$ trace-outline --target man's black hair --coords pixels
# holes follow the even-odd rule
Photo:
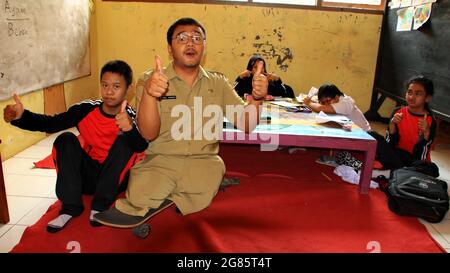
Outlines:
[[[174,32],[176,27],[182,25],[182,26],[189,25],[194,25],[201,28],[206,39],[206,33],[205,29],[199,22],[192,18],[182,18],[180,19],[179,19],[170,26],[167,32],[167,41],[169,45],[172,45],[172,40]]]

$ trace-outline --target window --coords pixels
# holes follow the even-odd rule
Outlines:
[[[334,8],[354,10],[355,9],[365,11],[363,10],[372,11],[383,11],[387,0],[132,0],[135,2],[146,2],[169,3],[191,3],[214,4],[226,3],[236,5],[242,4],[243,5],[257,5],[259,6],[264,5],[275,6],[279,5],[285,7],[301,7],[310,6],[330,8]],[[105,1],[131,1],[129,0],[102,0]]]
[[[252,2],[257,3],[261,3],[280,4],[299,5],[307,5],[314,6],[317,4],[317,0],[254,0]]]
[[[379,5],[381,4],[381,0],[327,0],[326,2],[340,3],[357,4],[377,5]]]

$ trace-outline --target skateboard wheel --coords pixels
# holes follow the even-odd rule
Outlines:
[[[142,239],[144,239],[149,235],[150,231],[151,230],[150,225],[146,224],[142,224],[138,226],[133,228],[132,231],[134,235]]]

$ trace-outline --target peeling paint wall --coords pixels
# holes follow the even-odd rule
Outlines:
[[[99,64],[113,58],[121,58],[130,62],[137,76],[146,69],[154,66],[154,54],[159,54],[165,64],[169,61],[166,42],[166,32],[171,23],[181,17],[192,17],[204,24],[207,34],[207,42],[206,57],[203,64],[206,68],[223,72],[233,81],[239,73],[245,69],[250,56],[256,52],[266,57],[268,70],[281,76],[284,82],[292,86],[296,93],[307,92],[311,86],[318,86],[326,82],[333,82],[344,92],[353,97],[364,112],[369,108],[375,70],[382,15],[331,11],[222,5],[142,3],[108,2],[97,1],[98,20]]]

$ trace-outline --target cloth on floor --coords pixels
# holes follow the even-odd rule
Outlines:
[[[344,165],[340,165],[334,169],[334,173],[342,178],[343,180],[352,184],[359,184],[360,176],[352,167]],[[371,181],[370,184],[370,188],[378,188],[378,183]]]
[[[39,161],[33,163],[35,167],[35,168],[48,169],[55,169],[55,165],[53,159],[52,154],[50,154],[43,159]]]

